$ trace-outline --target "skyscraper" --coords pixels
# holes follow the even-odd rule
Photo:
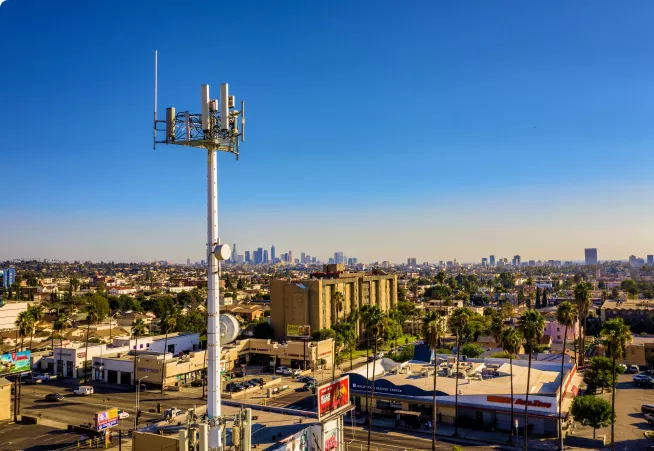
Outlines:
[[[416,267],[417,265],[417,259],[415,258],[407,258],[407,266],[410,267]]]
[[[14,284],[16,276],[16,272],[15,268],[9,268],[2,271],[0,271],[0,275],[2,276],[2,286],[6,288],[10,287]]]
[[[490,255],[490,266],[495,266],[495,257],[494,255]]]
[[[304,264],[305,262],[306,264],[306,255],[303,251],[301,254],[300,263]]]
[[[651,266],[654,265],[654,255],[647,255],[647,265]]]
[[[266,248],[263,252],[263,263],[269,263],[268,256],[268,251]]]
[[[251,263],[250,252],[251,251],[245,251],[245,255],[244,260],[245,258],[245,263]]]
[[[186,262],[187,266],[190,266],[191,264],[191,259],[189,258],[188,257]]]
[[[272,262],[275,263],[276,256],[275,247],[276,246],[272,245],[270,254]]]
[[[515,255],[513,258],[513,266],[520,266],[521,262],[521,256],[519,255]]]
[[[344,256],[343,252],[335,252],[334,255],[334,263],[336,264],[340,263],[344,263]]]
[[[585,251],[585,264],[588,265],[594,265],[598,264],[597,252],[597,248],[586,248]]]
[[[292,264],[293,262],[294,264],[293,255],[293,254],[291,250],[289,250],[288,255],[288,262]]]
[[[232,262],[236,263],[237,261],[237,252],[236,243],[233,243],[232,252],[232,256],[231,258]]]
[[[488,263],[488,259],[486,258],[482,258],[482,262],[481,260],[482,266],[487,266]]]

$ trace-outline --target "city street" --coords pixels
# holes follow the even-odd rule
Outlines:
[[[416,434],[410,435],[389,430],[374,428],[371,434],[371,449],[375,451],[392,451],[409,449],[416,450],[431,450],[432,442],[430,438]],[[367,430],[359,427],[353,428],[346,425],[344,435],[345,451],[361,451],[367,447]],[[478,445],[473,445],[465,444],[461,446],[467,449],[481,450],[495,450],[502,449],[502,446]],[[438,441],[435,449],[444,450],[451,450],[454,444],[442,441]]]
[[[67,431],[46,426],[38,425],[23,425],[22,424],[4,423],[0,423],[0,451],[17,451],[21,450],[32,451],[41,451],[54,450],[68,446],[76,443],[79,438],[79,434],[68,433]]]

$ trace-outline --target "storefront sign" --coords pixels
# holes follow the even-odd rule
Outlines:
[[[531,407],[535,407],[547,409],[551,408],[552,404],[551,402],[547,402],[536,399],[530,399],[527,404]],[[487,395],[487,401],[490,402],[509,404],[511,404],[511,399],[510,397],[491,395]],[[514,404],[523,406],[526,404],[526,400],[521,398],[516,398]]]
[[[95,413],[95,425],[97,431],[101,431],[110,427],[114,426],[118,424],[118,409],[114,408],[106,411]]]
[[[414,385],[407,384],[403,385],[397,385],[386,379],[376,379],[374,386],[374,390],[376,394],[383,394],[391,396],[395,395],[409,397],[424,397],[433,395],[432,391],[425,390]],[[349,374],[351,391],[362,394],[366,392],[366,384],[369,393],[372,389],[372,382],[361,375],[353,373]],[[439,396],[446,396],[446,393],[437,390],[436,395]]]
[[[340,379],[322,386],[318,388],[317,392],[318,402],[318,415],[319,419],[326,415],[334,413],[350,405],[349,388],[349,377],[345,376]]]

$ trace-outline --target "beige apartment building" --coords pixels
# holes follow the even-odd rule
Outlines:
[[[303,326],[308,324],[312,332],[320,329],[327,328],[346,317],[352,310],[367,305],[376,305],[383,311],[387,311],[397,306],[398,281],[396,275],[390,275],[380,272],[346,272],[341,270],[342,266],[332,265],[325,265],[324,272],[312,274],[310,279],[296,280],[298,281],[276,280],[271,282],[270,290],[271,298],[270,308],[271,312],[271,324],[276,339],[282,340],[287,338],[287,325]],[[342,293],[342,305],[338,306],[335,301],[337,292]]]
[[[625,355],[621,362],[629,366],[633,365],[637,365],[642,368],[654,368],[654,336],[642,336],[634,335],[632,338],[632,342],[627,345]],[[597,355],[602,356],[606,354],[604,346],[600,345],[597,349]]]
[[[272,364],[301,369],[305,368],[305,357],[307,369],[314,369],[322,364],[326,368],[331,368],[332,362],[333,340],[329,339],[318,342],[292,341],[280,343],[271,340],[248,338],[221,347],[221,371],[228,373],[242,364]],[[136,379],[141,379],[149,385],[160,386],[165,379],[165,386],[169,388],[190,383],[201,378],[207,364],[204,350],[190,352],[181,356],[157,354],[153,353],[140,354],[137,358],[137,366]],[[102,363],[107,368],[117,368],[122,363],[122,369],[126,372],[132,371],[134,358],[131,354],[109,359],[105,358]],[[94,358],[94,367],[100,363],[100,358]],[[128,383],[132,378],[126,377]]]

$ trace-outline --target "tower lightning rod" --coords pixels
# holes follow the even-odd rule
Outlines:
[[[156,149],[156,141],[157,111],[157,87],[158,79],[157,81],[158,63],[158,50],[155,50],[154,55],[154,102],[153,125],[153,149]]]

